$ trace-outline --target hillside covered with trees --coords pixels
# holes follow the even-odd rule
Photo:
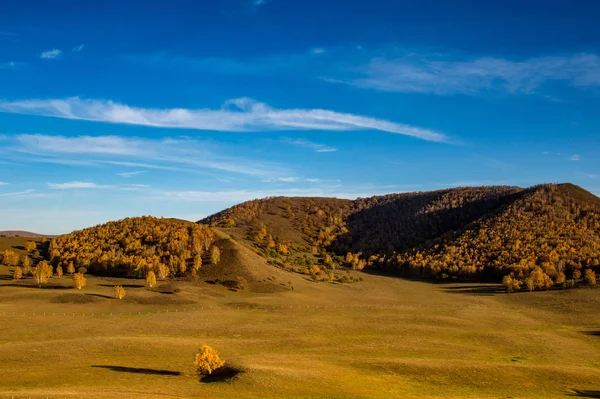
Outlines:
[[[572,287],[582,277],[591,285],[595,280],[595,272],[600,262],[600,199],[579,187],[569,184],[546,184],[525,189],[505,186],[483,187],[466,187],[436,191],[386,195],[349,201],[327,198],[270,198],[246,202],[201,221],[248,240],[265,256],[281,267],[319,277],[340,267],[359,270],[365,267],[395,272],[402,276],[429,278],[458,278],[468,280],[503,281],[509,290],[526,287],[532,290],[555,286]]]
[[[219,249],[213,245],[215,233],[208,227],[188,222],[170,219],[162,219],[151,217],[138,217],[116,221],[78,231],[51,239],[48,254],[50,263],[55,267],[71,273],[82,268],[95,274],[116,275],[142,277],[152,270],[160,279],[196,273],[204,264],[218,261]]]

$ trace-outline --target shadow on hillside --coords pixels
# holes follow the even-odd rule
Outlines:
[[[591,336],[596,336],[600,337],[600,330],[596,331],[583,331],[583,334]]]
[[[87,293],[84,295],[92,297],[97,297],[107,299],[112,299],[113,297],[107,295],[97,294],[93,294]]]
[[[505,290],[502,286],[480,285],[463,285],[465,286],[447,287],[443,289],[448,293],[473,295],[488,296],[493,296],[499,294],[504,294]]]
[[[201,377],[200,381],[204,383],[210,383],[227,381],[235,377],[243,371],[229,366],[224,366],[214,371],[212,374]]]
[[[174,376],[178,376],[182,374],[181,372],[166,370],[155,369],[145,368],[138,368],[119,366],[97,365],[93,365],[90,367],[96,368],[100,368],[107,369],[112,371],[128,373],[141,374],[155,375]]]
[[[146,287],[144,285],[130,284],[121,284],[123,285],[118,284],[114,283],[116,284],[97,284],[98,286],[105,287],[113,287],[119,285],[123,287],[124,288],[142,288]]]
[[[573,392],[568,394],[568,396],[586,398],[600,398],[600,390],[580,390],[574,389],[571,391]]]
[[[467,202],[458,207],[452,207],[422,212],[438,201],[443,201],[448,190],[443,190],[431,192],[384,196],[375,204],[369,204],[370,199],[365,201],[365,208],[350,215],[347,220],[348,234],[337,236],[330,248],[335,252],[340,253],[353,252],[365,252],[366,255],[388,253],[416,248],[423,244],[447,234],[472,228],[472,223],[485,216],[497,213],[509,204],[526,194],[527,190],[515,191],[506,188],[490,194],[488,197]],[[408,276],[406,271],[403,275]]]
[[[18,245],[16,246],[12,246],[13,249],[21,250],[22,251],[26,251],[26,248],[24,246]]]
[[[61,290],[72,289],[74,288],[70,286],[46,285],[41,285],[43,286],[39,287],[36,285],[31,285],[27,283],[22,283],[2,284],[3,287],[17,287],[26,288],[50,290]]]

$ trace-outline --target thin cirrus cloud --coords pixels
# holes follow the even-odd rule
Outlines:
[[[48,187],[52,189],[99,189],[112,188],[115,186],[105,185],[100,185],[91,182],[87,182],[73,181],[74,182],[56,183],[48,183]]]
[[[79,44],[81,45],[78,45],[72,48],[72,52],[81,52],[84,48],[84,44]]]
[[[296,188],[265,190],[238,190],[216,191],[165,191],[157,192],[151,197],[160,200],[193,202],[216,203],[238,203],[258,198],[278,196],[289,196],[293,197],[297,196],[308,197],[330,197],[352,199],[387,193],[391,190],[387,187],[360,187],[347,190],[342,187],[321,187],[319,188]]]
[[[147,171],[134,171],[130,172],[126,172],[118,173],[115,175],[125,178],[130,178],[144,173]]]
[[[411,53],[395,57],[374,57],[358,68],[353,68],[359,73],[341,78],[324,78],[328,82],[349,84],[354,86],[388,92],[426,93],[441,95],[462,94],[475,94],[487,91],[501,91],[513,94],[533,94],[550,82],[563,82],[574,87],[587,87],[600,86],[600,56],[585,53],[562,56],[546,56],[515,61],[503,58],[487,57],[480,57],[456,60],[446,56],[431,56]]]
[[[130,106],[109,101],[73,98],[11,101],[0,102],[0,111],[11,113],[46,116],[68,119],[169,128],[180,128],[229,132],[289,131],[310,130],[343,131],[372,130],[409,136],[420,139],[438,142],[447,141],[447,137],[442,133],[427,129],[370,117],[321,109],[277,109],[248,98],[240,98],[229,100],[219,109],[187,109],[183,108],[165,109],[143,108]]]
[[[276,164],[235,157],[216,155],[218,148],[208,143],[191,139],[167,138],[157,139],[115,136],[61,136],[37,134],[22,134],[13,137],[10,154],[25,154],[28,162],[60,164],[78,166],[104,166],[108,165],[135,168],[134,171],[119,173],[121,177],[135,176],[141,173],[140,169],[149,169],[184,172],[202,172],[207,169],[253,176],[265,177],[285,173],[285,169]]]
[[[287,144],[301,147],[308,148],[320,153],[332,152],[336,152],[337,148],[332,147],[322,144],[303,139],[284,138],[282,141]]]
[[[60,57],[62,53],[63,52],[59,49],[51,49],[53,50],[48,50],[43,52],[40,54],[40,58],[45,59],[56,59]]]

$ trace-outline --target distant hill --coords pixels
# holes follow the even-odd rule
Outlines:
[[[35,233],[27,231],[21,231],[15,230],[13,231],[0,231],[0,236],[9,237],[18,237],[37,238],[48,237],[52,237],[52,236],[40,234]]]
[[[318,279],[340,266],[358,269],[366,267],[395,271],[401,275],[431,278],[454,278],[498,281],[507,275],[518,284],[532,284],[537,288],[569,284],[568,278],[577,280],[586,268],[596,269],[600,261],[600,198],[572,184],[545,184],[524,189],[506,186],[466,187],[428,192],[397,194],[358,199],[354,201],[325,198],[292,198],[280,197],[249,201],[199,221],[216,227],[252,244],[275,264],[287,269],[311,274]]]

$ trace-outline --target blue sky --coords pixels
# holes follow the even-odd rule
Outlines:
[[[0,16],[0,230],[23,229],[49,234],[62,233],[126,216],[151,215],[195,220],[241,201],[271,195],[356,197],[395,192],[420,191],[464,185],[528,185],[570,181],[600,195],[600,30],[597,23],[600,5],[591,1],[458,1],[260,0],[186,1],[129,1],[92,2],[52,1],[2,1]]]

